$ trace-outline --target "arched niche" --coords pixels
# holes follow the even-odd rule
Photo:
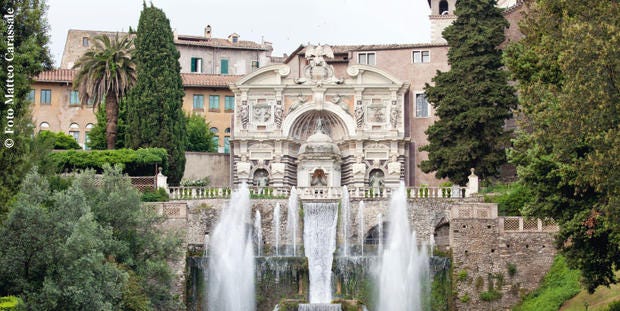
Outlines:
[[[300,108],[300,113],[297,110],[292,113],[297,115],[288,117],[288,124],[284,124],[284,132],[290,138],[301,142],[306,141],[309,136],[315,133],[318,119],[321,119],[324,132],[333,139],[337,141],[349,137],[350,130],[341,116],[330,110],[322,110],[308,109],[304,111]]]

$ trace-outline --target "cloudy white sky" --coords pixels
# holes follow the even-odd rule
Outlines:
[[[319,0],[309,1],[287,0],[152,0],[153,4],[165,12],[171,23],[171,27],[180,34],[193,35],[202,35],[204,27],[208,24],[212,26],[214,37],[225,37],[234,32],[238,33],[242,40],[250,40],[259,42],[263,39],[273,43],[274,51],[273,55],[289,54],[302,43],[347,44],[409,43],[426,42],[430,40],[430,28],[428,18],[429,10],[427,0]],[[57,66],[60,61],[68,29],[127,31],[131,26],[136,29],[143,0],[46,0],[49,6],[48,19],[51,30],[51,51]]]

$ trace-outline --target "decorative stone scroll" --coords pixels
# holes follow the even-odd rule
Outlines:
[[[249,121],[249,109],[248,105],[247,100],[243,100],[241,106],[239,110],[239,116],[241,123],[243,129],[247,129],[247,128]]]
[[[400,110],[398,109],[397,102],[396,101],[392,101],[392,103],[390,113],[390,122],[392,126],[392,128],[397,128],[399,119],[400,119]]]
[[[355,117],[357,128],[362,128],[364,123],[364,111],[363,107],[362,102],[361,100],[358,100],[357,103],[355,110]]]
[[[282,103],[279,99],[278,101],[277,99],[274,112],[274,122],[277,128],[280,128],[282,124],[283,116],[283,108]]]

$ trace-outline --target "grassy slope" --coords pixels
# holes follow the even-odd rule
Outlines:
[[[557,311],[564,302],[579,293],[581,289],[579,282],[580,274],[578,270],[570,270],[567,266],[564,257],[560,256],[556,256],[553,265],[543,280],[541,287],[525,299],[522,304],[514,308],[513,311]]]
[[[620,301],[620,284],[616,284],[609,287],[602,286],[598,287],[592,295],[588,294],[586,290],[583,290],[577,295],[571,299],[565,302],[559,310],[562,311],[581,311],[586,309],[584,303],[588,302],[588,311],[601,311],[606,310],[606,306],[612,302],[616,301]],[[620,272],[616,272],[616,277],[620,277]]]

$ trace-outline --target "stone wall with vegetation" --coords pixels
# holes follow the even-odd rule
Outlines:
[[[552,265],[556,251],[553,245],[553,232],[530,232],[526,231],[506,232],[502,230],[501,222],[503,218],[483,219],[476,219],[472,218],[464,219],[455,218],[450,222],[451,246],[454,266],[453,271],[454,288],[458,295],[455,299],[458,310],[502,310],[509,309],[520,301],[525,295],[538,287],[542,278]]]

